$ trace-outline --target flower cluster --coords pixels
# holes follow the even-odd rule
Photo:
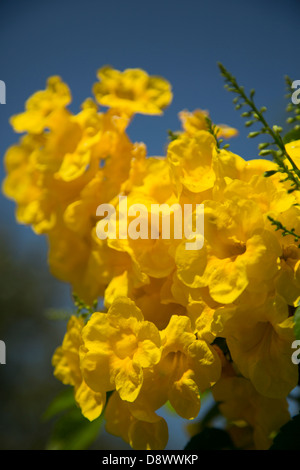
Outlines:
[[[103,298],[103,309],[85,317],[72,315],[63,342],[53,356],[54,373],[63,383],[74,386],[75,398],[85,417],[92,421],[104,412],[108,432],[120,436],[135,449],[164,449],[168,440],[168,427],[158,410],[168,402],[183,419],[195,419],[199,413],[202,394],[210,389],[229,425],[234,442],[241,448],[265,449],[270,447],[273,436],[289,418],[287,396],[298,383],[298,368],[291,360],[291,345],[294,339],[293,314],[300,299],[300,250],[291,233],[284,237],[274,229],[270,217],[287,226],[292,219],[296,232],[300,233],[300,209],[298,192],[288,192],[288,186],[276,171],[267,178],[263,174],[276,169],[275,163],[261,159],[247,160],[218,145],[218,137],[229,138],[235,136],[236,130],[220,124],[215,134],[210,131],[207,112],[200,109],[180,112],[181,130],[173,134],[163,157],[148,156],[144,143],[132,143],[126,131],[135,113],[158,114],[171,102],[172,92],[169,83],[160,77],[150,77],[140,69],[120,71],[104,66],[98,73],[99,81],[93,86],[94,97],[86,100],[78,114],[74,115],[68,109],[71,99],[69,88],[59,77],[50,77],[45,90],[36,93],[27,101],[25,111],[11,119],[15,132],[25,133],[19,142],[8,150],[5,157],[6,177],[3,188],[5,194],[16,202],[16,217],[18,222],[31,225],[37,234],[46,234],[49,244],[49,266],[55,277],[70,284],[74,292],[90,306],[95,299]],[[128,204],[143,203],[150,213],[158,204],[163,210],[176,204],[204,205],[204,242],[201,249],[186,250],[186,240],[176,236],[174,223],[168,238],[158,236],[153,239],[121,237],[101,240],[97,235],[97,206],[110,202],[119,213],[119,195],[126,195]],[[287,145],[291,158],[300,160],[299,141]],[[171,210],[170,220],[174,222],[174,214]]]

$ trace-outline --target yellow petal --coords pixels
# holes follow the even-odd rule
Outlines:
[[[150,423],[137,420],[134,421],[129,430],[129,441],[132,448],[136,450],[162,450],[166,447],[168,440],[168,429],[167,424],[162,417],[160,420],[154,423]]]
[[[106,392],[100,393],[96,393],[90,389],[84,381],[80,385],[76,390],[75,395],[75,399],[81,409],[82,413],[88,420],[92,421],[99,417],[103,411],[106,399]]]

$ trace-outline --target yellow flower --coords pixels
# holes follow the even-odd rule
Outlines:
[[[166,421],[161,417],[157,415],[154,421],[149,421],[136,418],[130,411],[130,403],[121,400],[118,394],[115,392],[110,398],[105,411],[106,429],[110,434],[120,437],[126,442],[135,450],[162,450],[166,447],[168,440],[168,429]]]
[[[54,375],[65,384],[74,386],[75,399],[85,417],[91,421],[97,418],[101,413],[104,407],[106,400],[106,393],[101,391],[95,392],[88,387],[82,376],[80,365],[79,351],[82,344],[82,339],[81,335],[84,324],[83,318],[72,316],[68,323],[67,330],[62,345],[56,349],[52,359],[52,363],[54,367]]]
[[[197,339],[192,329],[190,319],[185,316],[181,316],[173,315],[167,327],[161,332],[162,342],[162,357],[160,363],[154,368],[157,375],[156,383],[161,385],[157,393],[164,394],[178,414],[184,418],[189,419],[193,419],[198,415],[200,408],[200,394],[216,383],[220,376],[221,370],[221,364],[218,356],[215,350],[205,341]],[[145,386],[145,392],[147,395],[147,389]]]
[[[226,417],[230,426],[234,425],[243,430],[247,426],[251,427],[251,432],[255,450],[266,450],[270,448],[274,436],[285,423],[289,421],[290,417],[288,410],[288,404],[285,398],[278,399],[272,398],[267,398],[261,395],[255,390],[250,381],[242,377],[232,376],[234,377],[224,377],[212,388],[212,392],[215,399],[219,403],[219,408],[223,416]]]
[[[132,261],[132,264],[135,268],[135,273],[140,272],[147,276],[158,278],[162,278],[168,275],[172,270],[174,266],[174,262],[171,251],[171,241],[160,237],[156,238],[151,238],[151,231],[154,226],[151,222],[151,218],[153,211],[151,205],[158,204],[157,199],[147,197],[143,192],[136,192],[131,194],[127,198],[127,202],[128,208],[134,208],[134,204],[142,204],[145,208],[144,212],[128,216],[128,225],[124,228],[128,228],[129,233],[126,239],[117,238],[108,239],[108,246],[121,252],[128,253]],[[144,234],[136,239],[130,236],[131,227],[134,227],[140,223],[146,228]],[[118,233],[120,224],[117,216],[116,232]],[[121,213],[118,208],[117,214]],[[139,226],[137,231],[139,232]]]
[[[50,201],[46,201],[45,189],[41,180],[41,176],[34,165],[33,154],[37,147],[44,144],[44,139],[40,136],[27,135],[23,137],[18,145],[14,145],[8,149],[5,155],[4,162],[7,175],[2,186],[3,193],[9,198],[14,200],[17,204],[16,211],[16,218],[19,223],[24,223],[33,225],[37,233],[41,233],[52,228],[55,223],[55,217],[52,210]]]
[[[72,201],[74,197],[82,187],[84,181],[67,184],[59,179],[56,174],[62,161],[62,153],[72,151],[78,139],[78,126],[72,122],[70,115],[63,109],[50,126],[51,130],[38,135],[32,134],[24,135],[19,144],[11,147],[5,155],[5,164],[7,172],[7,176],[3,184],[4,193],[17,202],[17,220],[21,223],[31,224],[37,233],[45,233],[54,227],[59,217],[68,202]],[[68,136],[66,140],[64,133]]]
[[[186,309],[181,305],[175,301],[165,302],[163,296],[163,290],[165,281],[165,277],[161,279],[151,278],[149,284],[144,285],[134,290],[131,294],[136,304],[141,310],[145,319],[152,322],[161,330],[167,327],[172,315],[182,315],[186,314]]]
[[[97,100],[100,104],[126,113],[130,115],[135,113],[150,114],[162,114],[162,110],[169,105],[172,99],[172,94],[170,85],[165,79],[155,76],[150,76],[144,71],[140,69],[127,69],[123,72],[116,70],[109,66],[104,66],[98,72],[98,76],[99,82],[94,85],[94,93]]]
[[[81,191],[77,190],[77,198],[68,205],[64,213],[64,221],[68,227],[79,235],[87,238],[93,228],[96,224],[96,212],[97,208],[100,204],[112,202],[119,192],[124,181],[128,178],[130,169],[131,160],[133,155],[134,147],[125,133],[119,133],[116,129],[111,126],[109,130],[101,129],[101,136],[97,135],[92,147],[89,162],[92,165],[97,168],[91,178],[87,180],[85,185]],[[70,161],[66,166],[70,169]],[[87,144],[84,140],[83,145]]]
[[[28,132],[38,134],[42,132],[49,124],[49,120],[52,112],[65,107],[71,102],[71,95],[68,86],[57,76],[48,78],[46,90],[39,91],[29,98],[26,104],[26,111],[11,118],[11,124],[16,132]]]
[[[269,217],[276,219],[289,229],[300,233],[299,192],[289,192],[289,181],[283,181],[275,163],[258,159],[250,161],[217,146],[217,142],[208,125],[208,112],[198,109],[179,113],[182,129],[168,145],[165,156],[148,158],[145,143],[133,144],[125,132],[134,113],[159,114],[172,100],[171,86],[164,78],[150,76],[142,69],[128,69],[122,72],[107,66],[98,71],[99,82],[94,85],[95,100],[86,99],[76,115],[66,109],[71,100],[70,90],[59,77],[50,77],[46,89],[34,94],[26,103],[25,112],[12,117],[11,122],[15,132],[26,132],[5,154],[6,177],[2,187],[5,195],[16,202],[16,217],[19,222],[31,225],[35,233],[46,233],[49,247],[48,261],[52,274],[71,285],[73,291],[88,304],[99,298],[103,300],[104,311],[94,313],[85,325],[83,318],[71,317],[63,343],[53,355],[54,374],[62,382],[73,386],[76,401],[88,419],[93,420],[103,411],[107,391],[113,391],[106,413],[107,430],[121,437],[135,449],[164,449],[168,439],[167,423],[157,413],[169,401],[179,416],[193,420],[199,413],[202,393],[212,387],[224,415],[236,428],[241,425],[257,448],[268,448],[273,434],[287,419],[285,398],[297,383],[297,367],[291,362],[291,345],[294,338],[292,313],[300,300],[300,250],[294,236],[275,231]],[[204,242],[200,249],[186,249],[185,203],[195,212],[195,204],[204,204],[204,234],[198,234]],[[297,165],[300,160],[300,141],[287,143],[286,150]],[[230,138],[238,133],[230,126],[220,125],[215,128],[218,137]],[[226,344],[230,354],[230,364],[218,345],[218,339]],[[98,236],[106,225],[114,237]],[[125,195],[127,217],[120,222]],[[109,204],[111,210],[97,210],[101,204]],[[276,173],[266,179],[264,172],[274,169]],[[110,108],[100,113],[98,104]]]
[[[174,212],[177,206],[171,207],[178,202],[173,192],[174,188],[170,179],[168,162],[164,159],[159,157],[148,157],[139,155],[138,163],[133,157],[132,166],[128,180],[123,183],[121,196],[126,195],[126,206],[121,206],[118,201],[116,209],[116,239],[110,238],[107,243],[109,247],[120,252],[128,253],[132,262],[132,272],[135,278],[143,278],[149,284],[149,277],[162,278],[168,275],[174,267],[173,250],[178,241],[174,239]],[[162,213],[170,219],[170,236],[162,236]],[[132,237],[130,231],[133,225],[137,227],[138,237]],[[119,233],[121,224],[123,224],[126,238],[120,238]],[[125,222],[122,216],[125,211],[128,216]],[[134,286],[134,280],[130,279]]]
[[[216,145],[215,139],[209,132],[200,130],[191,137],[183,134],[169,144],[167,151],[167,156],[179,195],[184,188],[193,193],[199,193],[211,189],[214,185],[216,177],[212,167],[212,160],[213,150]]]
[[[285,145],[285,148],[287,152],[298,168],[300,168],[300,140],[296,140],[296,141],[289,142],[289,143]],[[290,162],[289,165],[290,167]]]
[[[75,270],[80,274],[73,286],[75,292],[90,305],[92,304],[94,300],[105,295],[105,292],[113,280],[116,280],[132,267],[129,256],[125,253],[118,252],[110,248],[105,241],[99,239],[93,229],[91,236],[92,240],[88,247],[84,265],[81,271],[79,265]],[[72,273],[70,268],[69,271],[69,278],[71,278]],[[124,291],[124,295],[127,296],[127,291]],[[126,285],[122,285],[123,289],[126,288]],[[119,297],[121,290],[118,290]]]
[[[278,214],[282,213],[291,207],[296,202],[296,198],[294,194],[289,194],[283,184],[277,181],[277,176],[265,178],[262,173],[257,173],[253,166],[247,165],[243,175],[248,181],[236,179],[228,184],[223,190],[223,193],[219,196],[231,199],[237,198],[248,199],[255,201],[265,218],[272,213],[273,217],[277,218]],[[264,168],[272,169],[274,168],[269,165]]]
[[[102,390],[108,391],[116,389],[122,400],[132,401],[136,399],[143,382],[143,369],[154,365],[160,360],[161,352],[161,343],[158,330],[153,323],[145,321],[141,312],[130,299],[120,298],[114,301],[107,313],[94,313],[82,332],[83,342],[81,365],[84,377],[89,386],[95,391]]]
[[[145,445],[145,439],[157,440],[158,450],[165,447],[167,439],[167,431],[165,423],[156,413],[168,400],[179,415],[186,419],[193,419],[198,415],[200,408],[200,394],[216,382],[219,378],[221,371],[221,363],[217,352],[204,341],[198,340],[192,331],[188,317],[173,315],[165,330],[161,332],[163,347],[162,357],[159,363],[150,368],[145,369],[143,383],[139,393],[135,400],[129,403],[121,402],[120,397],[113,397],[113,402],[109,402],[106,412],[107,429],[114,434],[121,435],[128,442],[131,434],[131,441],[135,442],[134,448],[145,449],[152,449],[151,444]],[[141,434],[135,434],[135,440],[132,432],[140,429]],[[139,447],[136,442],[140,442]]]
[[[175,257],[178,277],[185,285],[194,288],[208,287],[211,296],[217,303],[229,304],[235,301],[247,288],[263,286],[262,282],[267,282],[273,279],[279,270],[278,260],[281,253],[281,248],[275,235],[271,232],[264,229],[264,219],[256,203],[250,200],[226,200],[222,203],[215,201],[204,201],[204,223],[205,241],[202,250],[186,252],[182,242],[177,248]]]
[[[218,149],[214,148],[213,155],[212,166],[216,176],[216,181],[213,193],[213,199],[223,199],[224,196],[221,190],[225,191],[229,185],[233,182],[238,181],[243,175],[245,168],[247,164],[244,159],[237,155],[225,149]],[[221,192],[219,195],[219,190]]]
[[[48,261],[52,275],[65,282],[70,282],[71,285],[76,286],[79,280],[81,281],[83,272],[89,255],[89,248],[86,243],[70,230],[62,224],[58,224],[54,229],[49,232],[48,237],[49,252],[48,253]]]
[[[296,242],[294,236],[290,235],[283,237],[280,233],[276,232],[282,246],[282,255],[280,258],[280,271],[276,281],[276,288],[278,292],[286,301],[290,305],[294,307],[298,306],[300,298],[300,252],[299,243]],[[300,230],[300,211],[298,205],[293,205],[283,212],[279,214],[273,212],[272,214],[273,218],[281,222],[286,227],[290,229],[294,228],[296,233],[298,234]]]
[[[183,128],[185,132],[191,136],[192,135],[199,130],[207,130],[208,127],[206,118],[209,118],[209,113],[205,110],[197,109],[191,112],[184,110],[179,113],[179,117],[182,123]],[[216,127],[216,133],[218,138],[224,138],[226,139],[234,137],[238,135],[238,131],[232,127],[222,124],[218,124]]]
[[[238,306],[221,307],[215,311],[215,325],[218,336],[225,337],[233,360],[244,377],[249,378],[258,393],[270,398],[285,398],[297,384],[298,378],[298,368],[291,360],[291,345],[294,340],[294,325],[293,318],[289,316],[288,306],[281,297],[277,296],[268,298],[262,305],[253,309],[245,303]]]
[[[132,155],[133,145],[125,132],[128,119],[123,119],[109,111],[103,114],[98,112],[97,105],[90,100],[86,101],[77,115],[73,115],[64,107],[66,103],[65,95],[55,80],[53,85],[29,100],[31,104],[21,120],[30,120],[31,112],[39,113],[41,125],[40,131],[24,135],[19,144],[11,147],[5,155],[5,164],[7,175],[3,185],[4,194],[17,202],[17,219],[20,223],[31,224],[37,233],[49,232],[64,216],[64,212],[67,208],[66,220],[71,221],[70,212],[74,206],[88,203],[92,210],[91,218],[95,224],[96,206],[103,201],[107,202],[119,192],[120,186],[128,177]],[[101,199],[90,204],[92,198],[100,195]],[[33,106],[35,111],[30,111]],[[90,227],[88,223],[86,229]]]

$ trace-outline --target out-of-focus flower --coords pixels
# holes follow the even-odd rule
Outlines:
[[[219,330],[218,335],[225,337],[233,360],[245,378],[249,378],[257,391],[264,396],[271,398],[285,398],[297,384],[298,378],[298,370],[291,360],[291,345],[295,338],[293,329],[294,325],[292,316],[290,318],[287,304],[279,297],[268,297],[262,306],[250,310],[246,303],[235,307],[222,307],[215,312],[215,320]]]
[[[96,99],[100,104],[120,111],[130,115],[137,113],[156,115],[162,114],[162,110],[169,105],[172,100],[171,85],[164,79],[157,76],[149,76],[144,70],[138,69],[127,69],[122,72],[115,69],[109,66],[105,66],[98,70],[98,76],[99,82],[95,84],[93,89]]]
[[[121,400],[118,394],[115,391],[108,403],[108,405],[105,411],[106,429],[110,434],[120,437],[131,446],[134,450],[162,450],[166,447],[168,440],[168,429],[166,421],[161,417],[157,415],[155,420],[149,421],[136,418],[130,411],[130,404],[125,401]]]
[[[79,352],[82,345],[82,338],[81,334],[84,323],[83,319],[78,317],[72,316],[68,322],[67,331],[63,340],[62,346],[58,347],[55,352],[52,359],[52,363],[54,367],[54,374],[63,384],[74,386],[75,400],[80,407],[83,415],[91,421],[98,417],[103,411],[106,400],[106,392],[95,392],[88,387],[83,378],[80,367],[80,363]]]
[[[269,449],[274,437],[279,430],[290,418],[288,410],[288,404],[285,398],[280,399],[268,398],[260,394],[255,390],[250,381],[242,377],[233,376],[229,377],[223,377],[211,390],[216,401],[220,403],[219,407],[222,413],[227,419],[229,424],[229,428],[234,425],[237,429],[231,434],[238,448],[241,442],[241,431],[248,429],[248,435],[251,435],[253,448],[257,450],[265,450]]]
[[[210,119],[208,111],[199,109],[197,109],[191,112],[184,110],[179,113],[179,117],[181,121],[184,132],[191,136],[199,130],[207,130],[208,127],[207,122],[207,118]],[[216,133],[218,138],[228,139],[234,137],[238,136],[238,130],[224,124],[217,124],[216,127]]]
[[[63,82],[59,76],[53,76],[48,79],[46,89],[37,92],[27,100],[25,112],[14,116],[11,119],[11,124],[16,132],[29,132],[35,134],[40,134],[47,126],[48,128],[54,113],[59,113],[71,102],[71,94],[67,85]]]

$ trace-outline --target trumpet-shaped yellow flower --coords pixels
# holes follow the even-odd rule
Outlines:
[[[184,188],[193,193],[200,193],[213,188],[216,177],[212,167],[212,160],[213,150],[216,145],[215,139],[209,132],[200,130],[191,137],[183,134],[169,144],[167,152],[167,156],[179,195]]]
[[[63,340],[62,346],[58,347],[55,352],[52,359],[52,363],[54,367],[54,375],[65,384],[74,386],[75,399],[85,417],[91,421],[98,417],[102,412],[106,401],[106,393],[101,391],[95,392],[88,387],[82,376],[80,365],[79,351],[82,344],[82,340],[81,333],[84,326],[84,322],[82,318],[72,316],[68,322],[67,331]]]
[[[162,357],[160,363],[154,368],[157,375],[156,383],[161,383],[160,395],[165,396],[165,400],[169,400],[171,404],[179,415],[187,419],[195,418],[198,414],[200,409],[200,394],[212,386],[219,379],[221,371],[221,364],[218,356],[215,350],[205,341],[197,339],[192,329],[190,319],[185,316],[181,316],[173,315],[167,327],[161,332],[162,342]],[[147,389],[145,386],[145,394],[147,394]]]
[[[110,248],[129,254],[132,261],[132,271],[135,278],[139,272],[141,277],[147,278],[146,284],[150,282],[148,277],[163,278],[169,274],[174,267],[174,259],[172,253],[178,241],[174,239],[174,211],[173,204],[177,205],[178,201],[174,194],[167,161],[161,158],[150,157],[146,159],[144,155],[139,155],[138,163],[133,157],[132,166],[128,180],[122,185],[122,195],[126,194],[126,208],[122,209],[121,204],[117,203],[115,230],[116,238],[107,240]],[[162,216],[170,217],[169,232],[167,236],[163,232]],[[135,222],[138,226],[137,230],[139,233],[137,237],[131,237],[130,228]],[[120,229],[125,233],[125,237],[121,238],[120,233]],[[128,216],[124,222],[124,211]],[[144,210],[140,210],[141,205]]]
[[[279,294],[286,300],[287,304],[294,307],[298,306],[300,298],[300,254],[299,243],[297,243],[292,235],[288,235],[284,237],[276,232],[282,246],[282,254],[280,258],[280,268],[281,268],[276,280],[276,288]],[[291,229],[295,229],[295,233],[299,233],[300,227],[300,213],[298,205],[293,205],[279,214],[273,212],[272,217],[279,221],[285,226]]]
[[[177,248],[175,257],[178,277],[186,285],[192,288],[208,287],[211,296],[217,303],[229,304],[233,302],[244,292],[247,287],[252,288],[264,285],[259,283],[271,281],[279,270],[279,257],[282,251],[275,235],[264,228],[264,220],[258,206],[252,200],[226,200],[222,203],[215,201],[204,201],[205,227],[205,242],[202,250],[185,253],[182,244]]]
[[[264,397],[257,392],[249,380],[242,377],[234,376],[222,378],[211,390],[216,401],[220,403],[219,406],[221,413],[227,418],[229,425],[235,425],[240,429],[245,429],[246,425],[250,427],[255,450],[266,450],[270,448],[274,437],[279,430],[290,418],[287,401],[285,398],[277,399]]]
[[[218,380],[221,372],[221,362],[215,349],[204,341],[198,340],[192,330],[189,317],[173,315],[168,325],[161,333],[163,350],[160,362],[153,367],[145,370],[143,384],[137,399],[128,404],[128,409],[133,417],[138,420],[150,423],[157,423],[159,418],[156,412],[168,401],[179,415],[186,419],[193,419],[199,414],[201,399],[200,395]]]
[[[49,120],[51,117],[51,113],[67,106],[71,101],[71,94],[67,85],[63,82],[59,76],[53,76],[48,79],[46,89],[37,92],[26,101],[26,112],[16,115],[11,118],[11,124],[16,132],[28,132],[36,134],[40,133],[49,126]]]
[[[131,401],[135,400],[143,383],[143,369],[154,365],[160,360],[161,352],[161,342],[158,330],[153,323],[144,321],[142,313],[130,299],[120,298],[114,301],[107,313],[94,313],[82,332],[83,343],[81,359],[81,365],[86,382],[94,391],[103,390],[107,391],[116,389],[122,400]]]
[[[288,154],[299,169],[300,165],[300,140],[296,140],[296,141],[289,142],[289,143],[285,145],[285,148]],[[292,164],[288,163],[289,166],[292,166],[290,165]]]
[[[142,286],[134,290],[131,295],[134,299],[136,304],[141,310],[146,320],[151,321],[161,330],[167,327],[172,315],[186,315],[186,311],[185,307],[175,302],[173,298],[170,302],[164,302],[164,291],[163,293],[165,279],[150,278],[150,283]]]
[[[291,345],[294,340],[294,329],[293,317],[289,316],[288,306],[280,296],[276,297],[268,297],[262,306],[253,309],[245,304],[229,307],[220,307],[215,313],[216,330],[219,336],[225,337],[233,360],[244,377],[249,378],[258,393],[271,398],[285,398],[297,384],[298,378],[298,368],[291,360]]]
[[[118,194],[121,185],[128,177],[132,155],[133,145],[125,132],[128,121],[110,111],[106,113],[99,113],[96,104],[90,100],[84,103],[80,112],[76,115],[71,114],[65,107],[67,103],[63,85],[58,81],[53,79],[47,89],[29,99],[29,108],[22,117],[22,121],[30,120],[31,112],[41,115],[38,121],[42,127],[36,132],[25,126],[23,130],[31,132],[22,138],[19,144],[11,147],[5,155],[5,163],[7,174],[3,187],[5,194],[17,202],[17,218],[20,223],[31,224],[37,233],[49,232],[64,216],[64,211],[69,210],[65,219],[70,219],[71,207],[89,204],[92,213],[88,215],[95,222],[95,213],[97,205],[103,201],[107,202]],[[92,190],[94,198],[93,204],[90,204]],[[101,198],[97,202],[96,197],[100,194]]]
[[[182,123],[182,127],[187,134],[192,135],[199,130],[208,130],[207,119],[208,118],[210,119],[208,111],[199,109],[197,109],[191,112],[184,110],[179,113],[179,117]],[[230,126],[222,124],[216,125],[216,134],[218,138],[224,138],[226,139],[234,137],[238,135],[238,131]]]
[[[162,450],[166,447],[168,440],[168,429],[166,421],[161,417],[157,415],[155,421],[149,421],[136,418],[130,411],[130,404],[120,399],[119,395],[115,392],[110,398],[107,407],[105,411],[106,429],[110,434],[121,437],[125,442],[129,443],[132,448],[136,450]]]
[[[95,84],[93,89],[96,99],[100,104],[129,114],[129,115],[137,113],[148,114],[162,114],[162,110],[172,102],[172,96],[171,87],[167,80],[157,76],[150,76],[144,71],[140,69],[127,69],[122,72],[115,69],[109,66],[104,66],[98,72],[98,76],[99,82]]]

